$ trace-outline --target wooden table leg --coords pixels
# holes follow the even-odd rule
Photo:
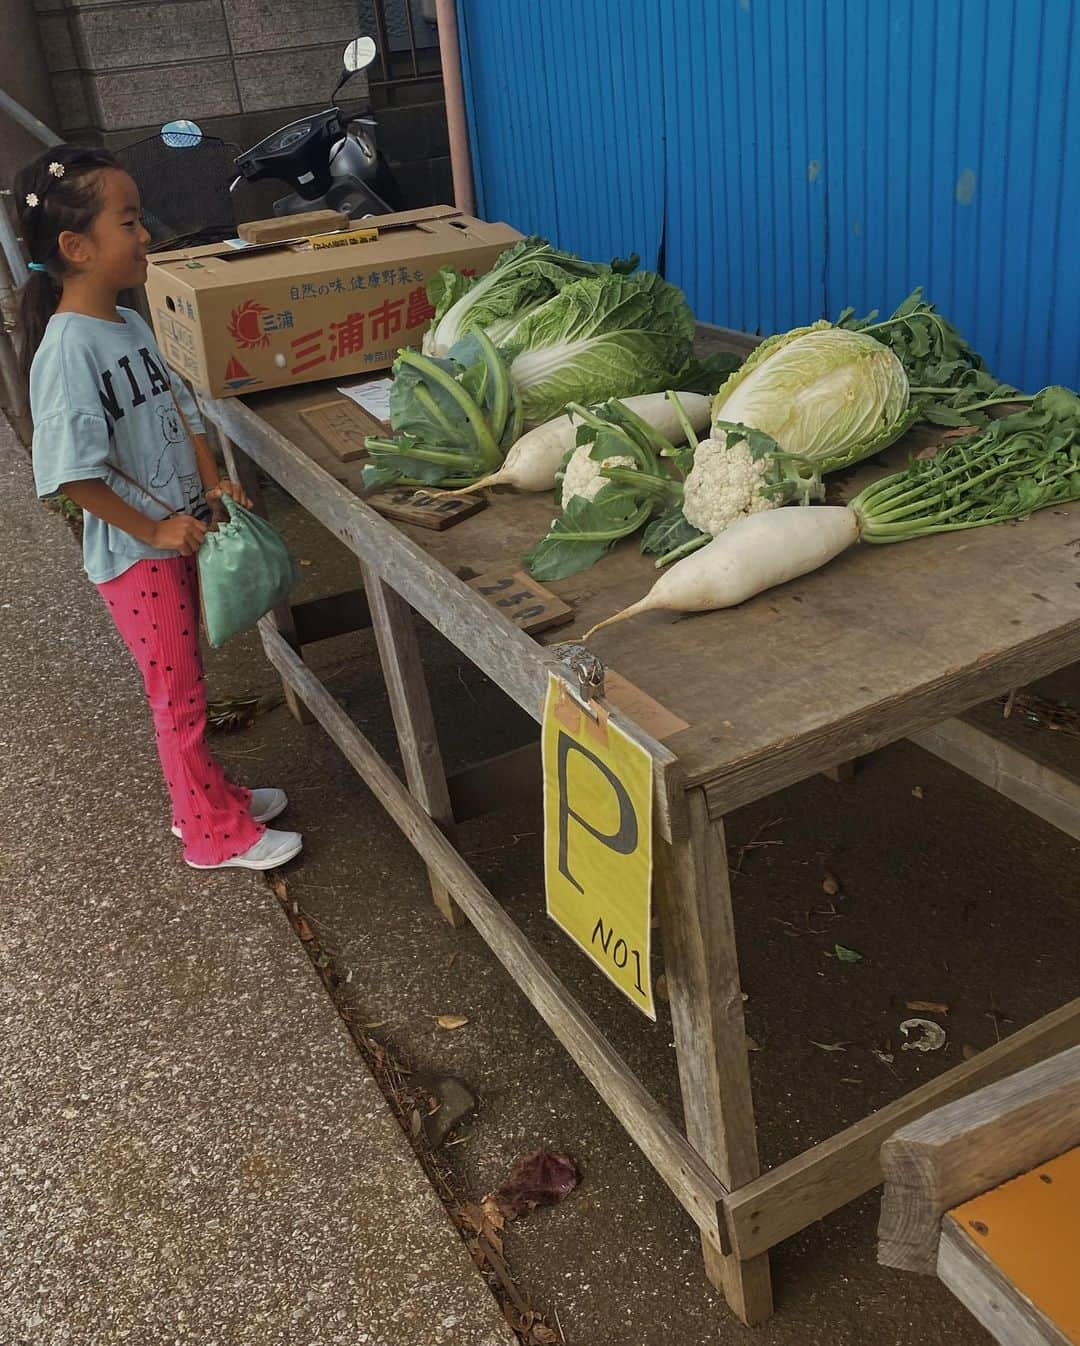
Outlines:
[[[835,766],[825,769],[821,774],[836,783],[843,783],[854,779],[857,765],[856,758],[839,763]]]
[[[362,567],[372,622],[410,792],[451,839],[454,821],[435,723],[419,652],[414,616],[408,604],[368,568]],[[463,926],[467,919],[444,884],[432,873],[430,877],[434,904],[453,927]]]
[[[225,461],[230,478],[240,484],[253,503],[255,512],[265,518],[267,514],[264,497],[256,468],[252,460],[231,442],[216,426],[208,421],[207,432],[212,444],[216,443]],[[286,602],[273,609],[271,616],[275,628],[297,653],[303,657],[290,605]],[[302,724],[314,723],[314,717],[289,683],[283,680],[281,685],[285,703],[295,719]]]
[[[710,821],[704,793],[696,788],[687,793],[688,835],[668,847],[659,844],[656,894],[688,1139],[725,1186],[734,1191],[759,1175],[759,1165],[723,823]],[[771,1280],[767,1253],[742,1261],[734,1254],[725,1257],[703,1243],[706,1272],[738,1317],[750,1326],[765,1321],[772,1313]]]

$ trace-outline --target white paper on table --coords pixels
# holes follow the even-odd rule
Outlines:
[[[378,420],[388,421],[390,413],[389,400],[392,378],[387,377],[348,386],[339,386],[337,390],[354,401]]]

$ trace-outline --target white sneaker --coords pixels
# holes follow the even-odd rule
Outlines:
[[[283,790],[275,788],[252,789],[249,807],[250,816],[257,823],[266,823],[280,815],[288,805],[288,798]],[[182,835],[181,831],[175,824],[171,829],[172,834],[179,839]]]
[[[302,849],[302,836],[298,833],[267,829],[255,844],[240,855],[209,865],[186,861],[190,867],[203,870],[231,867],[238,867],[256,870],[268,870],[282,865],[295,857]]]

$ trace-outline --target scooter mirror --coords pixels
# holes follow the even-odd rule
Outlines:
[[[350,75],[366,68],[374,62],[377,54],[377,49],[374,40],[368,36],[363,36],[350,42],[344,50],[343,59],[343,67]]]
[[[180,119],[168,122],[161,127],[161,138],[166,145],[172,148],[191,148],[200,144],[203,137],[200,127],[193,121],[186,119]]]

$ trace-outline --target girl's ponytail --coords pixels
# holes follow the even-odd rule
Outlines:
[[[116,158],[106,150],[70,145],[57,145],[46,151],[16,174],[13,189],[20,232],[31,262],[30,278],[19,292],[16,311],[21,374],[28,385],[30,367],[49,320],[57,308],[66,265],[59,247],[59,236],[65,232],[87,233],[101,207],[100,171],[122,167]]]

